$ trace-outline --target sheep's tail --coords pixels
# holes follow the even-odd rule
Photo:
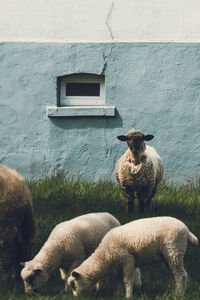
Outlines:
[[[31,195],[28,189],[27,189],[24,196],[26,202],[26,206],[24,208],[23,216],[23,220],[21,226],[21,237],[19,237],[16,241],[16,247],[18,255],[18,262],[21,262],[29,260],[32,258],[32,249],[34,241],[35,233],[35,222],[33,214],[32,205],[32,200]]]
[[[32,206],[30,205],[26,207],[23,224],[22,225],[22,231],[24,250],[24,259],[26,259],[26,260],[31,258],[32,247],[34,242],[35,232],[35,223],[33,215]]]
[[[198,239],[194,234],[189,231],[189,236],[188,234],[189,242],[194,245],[198,245]]]

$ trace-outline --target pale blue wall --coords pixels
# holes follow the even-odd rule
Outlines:
[[[70,177],[81,175],[83,179],[94,180],[110,178],[114,179],[114,170],[117,160],[126,149],[126,145],[117,141],[116,136],[125,133],[133,127],[141,130],[147,134],[154,134],[156,138],[149,143],[157,149],[164,161],[165,171],[165,177],[179,181],[200,175],[200,44],[168,43],[82,43],[78,44],[56,43],[13,43],[0,43],[0,158],[0,162],[14,168],[27,178],[39,178],[52,175],[59,171],[63,171]],[[80,72],[105,74],[106,90],[106,105],[116,105],[116,117],[48,118],[45,113],[46,105],[56,105],[56,76]]]

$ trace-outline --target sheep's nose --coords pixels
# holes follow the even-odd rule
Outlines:
[[[140,149],[140,144],[136,144],[133,146],[133,150],[138,152]]]
[[[77,292],[73,290],[74,291],[72,291],[74,296],[78,296],[78,293]]]
[[[140,150],[133,149],[132,151],[134,155],[138,155],[139,151]]]
[[[25,289],[25,293],[29,295],[34,295],[32,296],[37,295],[38,295],[38,290],[34,290],[31,288],[27,289]]]

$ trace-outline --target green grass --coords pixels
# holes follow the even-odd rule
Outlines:
[[[61,176],[55,177],[28,183],[32,195],[34,207],[34,212],[37,228],[33,256],[37,253],[44,243],[55,225],[63,221],[88,212],[107,211],[116,216],[120,221],[123,224],[133,219],[137,219],[142,217],[146,217],[167,215],[176,217],[183,221],[196,236],[199,237],[200,211],[200,181],[190,182],[181,186],[170,185],[164,182],[160,184],[158,191],[154,198],[151,211],[140,215],[138,211],[137,200],[135,203],[135,210],[132,218],[128,218],[126,212],[126,201],[123,197],[119,186],[112,182],[107,182],[90,183],[79,180],[68,180]],[[169,275],[163,264],[142,267],[142,287],[135,289],[133,299],[153,300],[166,299],[164,300],[179,299],[174,295],[173,286]],[[64,286],[59,274],[57,269],[51,276],[47,284],[41,289],[39,294],[35,296],[28,296],[24,294],[23,286],[22,282],[15,284],[0,285],[0,299],[11,300],[20,300],[25,299],[44,300],[48,299],[59,300],[68,300],[75,299],[71,294],[64,291]],[[189,246],[185,259],[185,267],[188,273],[189,279],[185,299],[200,299],[200,263],[199,265],[200,252],[199,247]],[[109,299],[113,300],[124,299],[124,294],[120,295],[116,295],[114,286],[111,282],[104,290],[95,295],[91,295],[89,298],[81,297],[77,297],[76,300],[95,299],[100,300],[105,299]]]

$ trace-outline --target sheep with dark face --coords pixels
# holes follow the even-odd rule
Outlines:
[[[141,212],[144,210],[145,206],[150,208],[152,199],[156,192],[157,186],[160,182],[163,176],[163,165],[162,161],[160,157],[154,148],[146,145],[144,141],[150,141],[155,137],[152,135],[146,135],[139,130],[133,129],[126,134],[128,135],[123,135],[116,137],[121,141],[126,141],[128,145],[128,149],[122,156],[117,163],[116,168],[116,177],[121,187],[123,193],[125,197],[128,201],[128,213],[132,213],[134,205],[134,193],[136,192],[138,198],[139,204],[139,208]]]
[[[35,232],[35,224],[33,216],[31,195],[29,189],[24,180],[17,172],[3,165],[0,165],[0,280],[3,281],[20,278],[20,262],[31,258],[31,250]]]

